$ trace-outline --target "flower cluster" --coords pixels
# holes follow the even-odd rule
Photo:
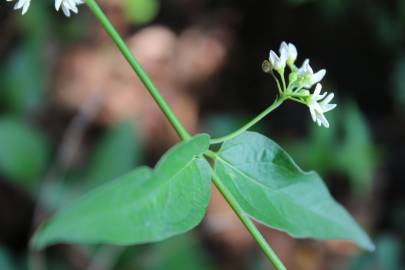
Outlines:
[[[77,6],[84,3],[83,0],[55,0],[55,8],[58,12],[61,8],[66,17],[70,17],[71,13],[71,12],[76,13],[78,13],[78,8]],[[17,2],[14,6],[14,10],[21,9],[22,11],[22,15],[24,15],[28,10],[30,6],[31,0],[17,0]],[[6,0],[10,2],[15,0]]]
[[[325,92],[321,95],[322,86],[320,82],[324,77],[326,73],[326,69],[322,69],[317,72],[314,72],[309,63],[309,59],[306,59],[300,68],[294,65],[298,55],[296,47],[291,43],[282,42],[279,49],[279,55],[271,49],[269,56],[269,59],[264,61],[262,67],[265,72],[273,75],[277,83],[279,93],[283,98],[288,99],[305,104],[309,108],[313,121],[317,123],[320,127],[322,125],[328,128],[329,124],[324,114],[329,111],[335,108],[337,104],[329,104],[335,95],[332,93],[328,94]],[[286,84],[285,71],[288,65],[290,72],[287,77],[288,79],[288,84]],[[311,93],[311,88],[316,85],[313,93]]]

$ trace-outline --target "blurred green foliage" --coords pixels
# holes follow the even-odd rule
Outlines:
[[[20,19],[17,30],[21,33],[21,41],[18,46],[14,47],[0,67],[0,106],[5,109],[15,113],[22,113],[35,110],[40,106],[44,99],[47,76],[47,68],[44,59],[44,48],[48,39],[48,15],[43,13],[42,2],[37,5],[33,5],[32,10],[25,16]]]
[[[124,174],[130,171],[139,164],[142,158],[142,143],[137,134],[136,129],[132,123],[124,121],[115,124],[106,130],[90,151],[89,157],[82,168],[76,169],[72,168],[63,175],[58,175],[56,179],[47,183],[43,188],[44,193],[42,197],[43,202],[49,210],[55,210],[59,208],[85,192],[106,182],[111,181]]]
[[[209,259],[204,252],[203,248],[201,247],[198,239],[194,238],[192,234],[189,234],[178,237],[176,237],[168,241],[159,244],[151,250],[148,256],[145,269],[152,270],[178,270],[182,269],[205,270],[212,270],[214,268]]]
[[[141,142],[137,135],[134,125],[129,122],[124,121],[124,122],[117,123],[108,130],[96,144],[92,152],[91,156],[84,169],[84,172],[79,176],[82,187],[86,186],[86,190],[92,188],[126,173],[139,164],[141,157],[142,150],[141,147]]]
[[[12,259],[10,256],[10,255],[7,250],[0,246],[0,269],[5,270],[15,270],[16,268]]]
[[[4,175],[9,179],[17,182],[27,187],[34,187],[43,175],[47,166],[50,149],[46,139],[40,132],[26,122],[25,121],[9,118],[0,118],[0,173]]]
[[[371,133],[364,117],[354,102],[348,102],[339,106],[338,110],[328,113],[328,118],[333,124],[329,129],[321,128],[311,123],[308,136],[302,141],[287,142],[287,148],[298,161],[298,163],[309,169],[317,168],[321,174],[326,174],[327,172],[336,171],[345,175],[349,178],[353,191],[359,193],[367,192],[371,186],[375,170],[378,163],[378,150],[371,138]],[[335,112],[339,110],[339,113]]]
[[[37,67],[42,65],[40,55],[36,49],[36,45],[32,42],[27,42],[22,46],[15,49],[13,53],[9,55],[6,62],[2,66],[0,72],[0,84],[2,87],[2,91],[0,91],[0,100],[2,108],[17,112],[22,112],[31,110],[37,108],[43,100],[44,82],[44,70]]]
[[[125,15],[130,22],[137,25],[141,25],[149,23],[157,16],[159,9],[159,0],[124,0],[123,5],[124,3],[124,11]]]
[[[393,89],[392,93],[394,97],[394,100],[400,108],[404,106],[405,106],[405,50],[396,60],[394,64],[392,74],[391,81]]]
[[[401,265],[402,256],[402,252],[400,242],[395,236],[391,235],[381,235],[377,241],[377,248],[375,252],[368,254],[364,254],[354,258],[347,269],[348,270],[399,270],[403,269]]]

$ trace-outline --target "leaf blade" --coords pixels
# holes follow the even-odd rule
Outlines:
[[[220,150],[215,167],[216,172],[234,195],[243,208],[250,216],[263,224],[286,232],[292,236],[300,238],[309,237],[324,239],[339,239],[350,240],[369,250],[373,250],[373,245],[368,237],[345,210],[332,197],[320,177],[314,172],[303,172],[295,163],[289,155],[271,140],[257,133],[247,132],[240,136],[225,143]]]
[[[192,229],[202,220],[208,203],[210,192],[210,172],[208,162],[199,156],[208,149],[209,139],[208,135],[200,135],[176,146],[167,152],[153,171],[145,167],[136,170],[124,177],[106,184],[82,197],[69,208],[64,209],[37,232],[32,241],[34,247],[40,248],[46,245],[61,242],[96,243],[106,243],[123,245],[136,244],[159,241]],[[141,179],[135,182],[134,179]]]

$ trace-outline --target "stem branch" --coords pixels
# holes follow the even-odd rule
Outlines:
[[[95,0],[84,0],[92,12],[96,17],[99,21],[104,29],[109,35],[120,51],[129,64],[135,72],[146,88],[160,108],[170,122],[173,127],[176,131],[179,136],[182,140],[186,140],[190,138],[190,136],[166,102],[161,95],[141,66],[135,58],[130,50],[127,46],[124,41],[101,9]]]
[[[284,102],[285,98],[283,97],[278,97],[269,107],[254,118],[239,129],[225,136],[217,138],[211,139],[210,143],[213,144],[217,144],[222,143],[235,137],[239,135],[253,126],[265,117],[271,112],[277,108]]]

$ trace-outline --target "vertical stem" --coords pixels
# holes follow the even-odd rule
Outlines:
[[[252,221],[245,213],[233,195],[228,189],[222,182],[212,169],[212,178],[213,182],[216,187],[221,193],[236,214],[239,218],[245,227],[258,244],[263,252],[270,261],[276,270],[286,270],[286,268],[273,250],[256,227]]]
[[[97,18],[105,30],[109,35],[120,51],[137,75],[160,108],[168,119],[175,130],[182,140],[186,140],[190,138],[190,136],[173,112],[154,85],[150,79],[136,59],[119,34],[101,9],[95,1],[96,0],[85,0],[85,1],[92,12]]]

